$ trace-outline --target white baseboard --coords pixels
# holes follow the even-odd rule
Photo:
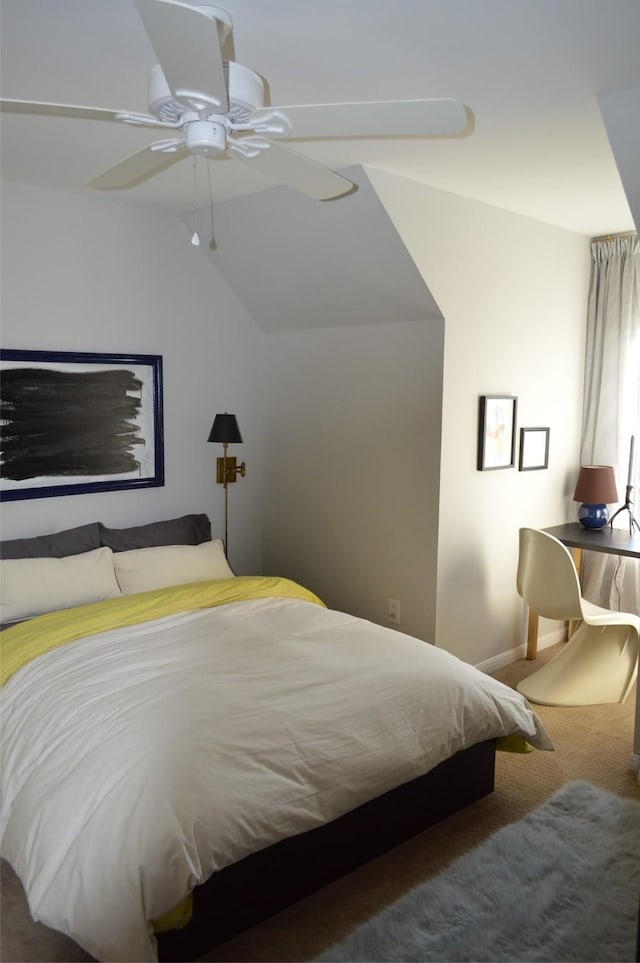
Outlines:
[[[521,659],[526,658],[527,645],[524,643],[516,647],[484,661],[476,664],[475,667],[487,674],[491,674]],[[537,646],[539,651],[553,645],[566,640],[566,627],[560,627],[553,631],[539,637]]]

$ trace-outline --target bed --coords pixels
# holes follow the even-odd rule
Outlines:
[[[125,529],[109,529],[99,523],[45,537],[2,543],[2,838],[2,852],[22,881],[33,918],[69,935],[97,960],[190,959],[493,789],[494,748],[553,748],[539,718],[520,694],[428,643],[326,607],[309,589],[283,577],[236,576],[228,566],[221,542],[211,539],[208,517],[197,515]]]

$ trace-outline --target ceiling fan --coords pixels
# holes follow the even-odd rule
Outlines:
[[[463,130],[467,123],[466,108],[456,99],[438,99],[298,105],[276,107],[264,106],[264,83],[257,73],[234,61],[223,61],[221,49],[233,26],[228,12],[200,0],[134,0],[158,61],[149,74],[149,114],[70,105],[7,99],[0,100],[1,111],[119,122],[173,130],[174,136],[150,144],[99,174],[87,186],[108,190],[134,187],[191,154],[213,159],[230,153],[254,166],[274,180],[319,200],[342,196],[355,188],[352,182],[277,141],[331,137],[369,137],[423,135],[453,135]]]

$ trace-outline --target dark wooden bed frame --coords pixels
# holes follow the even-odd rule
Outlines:
[[[493,791],[495,770],[495,741],[491,740],[459,752],[423,776],[386,793],[345,814],[332,822],[300,835],[279,842],[217,872],[194,892],[193,920],[183,929],[158,934],[159,960],[164,961],[187,961],[192,960],[381,854]]]

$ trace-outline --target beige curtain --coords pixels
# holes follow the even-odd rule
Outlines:
[[[624,502],[628,475],[631,436],[635,437],[635,470],[632,480],[632,510],[640,523],[640,498],[637,487],[640,459],[640,240],[634,235],[593,241],[591,245],[592,264],[588,307],[581,464],[606,464],[614,466],[620,504],[611,507],[612,513]],[[640,562],[600,553],[585,553],[583,591],[586,598],[611,609],[640,613]],[[629,529],[629,514],[625,511],[616,518],[615,526]]]

